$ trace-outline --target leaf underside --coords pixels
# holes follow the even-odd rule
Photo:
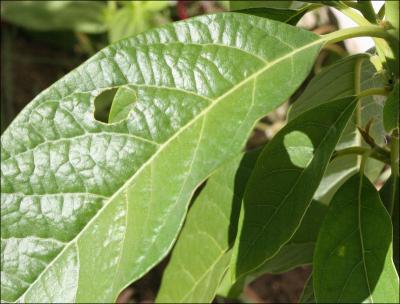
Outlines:
[[[1,138],[1,206],[2,300],[29,302],[113,302],[121,289],[144,274],[168,253],[181,227],[189,201],[195,188],[220,165],[240,152],[256,120],[286,100],[306,77],[323,42],[317,35],[281,23],[243,14],[223,13],[195,18],[156,29],[109,46],[39,95],[20,113]],[[106,90],[127,86],[134,90],[137,98],[126,119],[108,125],[93,118],[95,98]]]

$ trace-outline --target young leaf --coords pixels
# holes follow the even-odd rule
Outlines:
[[[194,189],[220,165],[240,152],[255,122],[288,98],[306,77],[323,42],[317,35],[282,23],[243,14],[223,13],[200,17],[159,28],[109,46],[35,98],[16,118],[1,138],[2,266],[2,300],[29,302],[113,302],[122,288],[143,275],[165,256],[171,248],[183,222]],[[136,90],[137,99],[127,118],[117,123],[107,124],[93,118],[95,99],[105,91],[126,85]],[[15,260],[21,262],[16,271]]]
[[[157,298],[158,303],[208,303],[213,300],[218,286],[229,264],[231,253],[230,249],[236,236],[237,222],[245,185],[257,158],[259,150],[245,154],[244,158],[241,156],[221,168],[209,178],[206,185],[194,203],[188,214],[184,227],[181,232],[172,254],[171,259],[164,273],[160,289]]]
[[[347,97],[317,107],[299,116],[282,129],[268,144],[258,158],[255,168],[246,187],[239,224],[238,236],[235,243],[234,252],[231,265],[234,277],[239,278],[256,269],[274,256],[284,244],[288,242],[297,229],[308,207],[317,188],[334,149],[355,108],[356,102],[356,97]],[[299,162],[299,150],[307,152]],[[313,149],[313,155],[308,154],[309,149]]]
[[[334,196],[318,237],[313,264],[313,280],[315,295],[317,302],[344,303],[361,303],[366,301],[374,303],[399,303],[399,282],[392,258],[392,230],[390,218],[382,203],[376,190],[369,180],[360,174],[356,174],[343,185]]]
[[[100,1],[3,1],[1,4],[1,17],[8,21],[16,24],[30,30],[46,31],[63,30],[70,30],[92,34],[101,33],[106,31],[106,21],[105,14],[107,6],[104,2]]]

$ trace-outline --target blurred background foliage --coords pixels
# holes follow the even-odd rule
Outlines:
[[[199,15],[230,10],[228,1],[1,1],[1,133],[12,120],[35,96],[101,49],[111,43],[161,25]],[[265,274],[246,287],[240,299],[229,300],[217,297],[215,303],[245,303],[249,302],[280,303],[297,302],[311,268],[303,266],[286,273],[277,275]],[[297,1],[260,1],[255,3],[268,8],[263,16],[279,20],[290,11],[292,20],[282,20],[311,30],[318,34],[324,34],[335,30],[339,27],[337,20],[328,8],[315,6],[312,11],[305,14],[305,7],[316,4],[303,4],[299,6]],[[147,275],[121,293],[118,302],[123,303],[131,302],[140,303],[153,301],[160,284],[161,276],[167,262],[168,258]],[[256,147],[268,141],[285,123],[289,101],[277,110],[262,119],[254,130],[251,138],[248,143],[248,147]],[[340,43],[326,48],[320,53],[313,71],[307,80],[292,97],[293,101],[299,96],[311,78],[324,67],[347,55],[347,49]],[[231,9],[240,10],[244,1],[236,1]]]

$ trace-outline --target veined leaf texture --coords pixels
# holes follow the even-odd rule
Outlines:
[[[255,271],[278,253],[281,248],[293,237],[310,205],[312,199],[342,133],[353,113],[358,100],[354,97],[344,97],[314,108],[288,123],[271,141],[261,153],[250,177],[244,194],[242,208],[239,221],[238,235],[236,239],[231,263],[233,280],[238,280]],[[291,134],[296,134],[295,138]]]
[[[322,44],[319,36],[295,27],[253,16],[229,13],[195,18],[163,27],[119,42],[104,49],[36,97],[18,116],[4,133],[1,140],[1,208],[2,300],[26,302],[112,302],[124,287],[142,276],[169,252],[183,223],[189,201],[196,187],[223,163],[239,154],[256,120],[284,102],[305,79]],[[94,100],[104,92],[127,85],[135,92],[136,98],[126,118],[108,124],[94,120]]]
[[[313,281],[316,303],[399,303],[399,279],[393,262],[392,243],[392,227],[390,217],[384,206],[374,185],[364,176],[358,173],[354,175],[344,183],[334,196],[318,237],[313,262]]]

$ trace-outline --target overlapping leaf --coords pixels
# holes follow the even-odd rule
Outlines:
[[[231,267],[235,278],[240,278],[255,270],[276,254],[283,245],[289,241],[297,229],[308,207],[317,188],[334,149],[356,106],[356,98],[348,97],[325,104],[308,111],[291,122],[277,134],[261,153],[246,188],[239,223],[238,235],[235,244]]]
[[[360,174],[356,174],[343,184],[334,197],[329,210],[320,231],[316,247],[313,265],[313,278],[314,290],[317,303],[361,303],[365,302],[380,303],[399,303],[399,282],[392,258],[392,230],[390,217],[383,205],[376,190],[369,180]]]
[[[109,46],[35,98],[20,114],[3,134],[1,144],[1,203],[2,300],[29,302],[112,302],[122,288],[145,273],[168,253],[183,222],[188,203],[195,189],[214,169],[240,152],[256,120],[287,99],[305,78],[322,43],[317,35],[281,23],[242,14],[226,13],[201,17],[163,27]],[[109,90],[128,85],[135,91],[137,99],[125,120],[109,124],[97,121],[93,117],[95,100]]]
[[[359,54],[347,57],[339,61],[323,70],[313,78],[303,93],[294,103],[290,109],[289,114],[289,121],[301,114],[319,105],[340,97],[350,96],[355,94],[355,73],[357,65],[361,63],[361,82],[360,86],[362,90],[379,87],[383,87],[383,82],[380,75],[376,73],[375,68],[369,60],[370,55],[366,54]],[[356,155],[350,155],[334,159],[329,165],[326,171],[314,198],[324,203],[328,204],[336,190],[344,183],[347,178],[356,172],[359,166],[359,162]],[[379,145],[384,143],[384,137],[385,133],[383,128],[382,121],[384,97],[380,96],[369,96],[361,99],[360,105],[361,111],[361,117],[360,126],[364,126],[372,119],[372,125],[369,131]],[[361,144],[361,139],[356,128],[355,115],[346,128],[336,148],[337,149],[342,149]],[[369,159],[366,168],[366,175],[373,181],[379,174],[383,164],[373,159]]]
[[[230,10],[233,11],[247,14],[251,14],[257,16],[279,21],[294,25],[297,23],[306,12],[319,6],[315,4],[300,4],[293,1],[230,1]]]
[[[229,264],[231,253],[230,249],[235,239],[241,201],[246,183],[260,150],[247,153],[244,157],[240,157],[219,169],[208,181],[206,185],[190,210],[185,223],[173,252],[171,259],[163,275],[163,280],[156,300],[161,303],[208,303],[212,301],[222,278]]]
[[[243,278],[238,281],[232,281],[231,269],[229,269],[224,277],[218,290],[218,294],[230,298],[235,298],[239,297],[243,290],[244,286],[248,284],[261,275],[265,273],[272,273],[276,274],[286,272],[296,267],[312,263],[315,244],[319,230],[325,215],[327,208],[327,206],[317,201],[313,200],[310,205],[301,221],[300,225],[291,239],[280,248],[279,252],[261,266],[244,278]]]

